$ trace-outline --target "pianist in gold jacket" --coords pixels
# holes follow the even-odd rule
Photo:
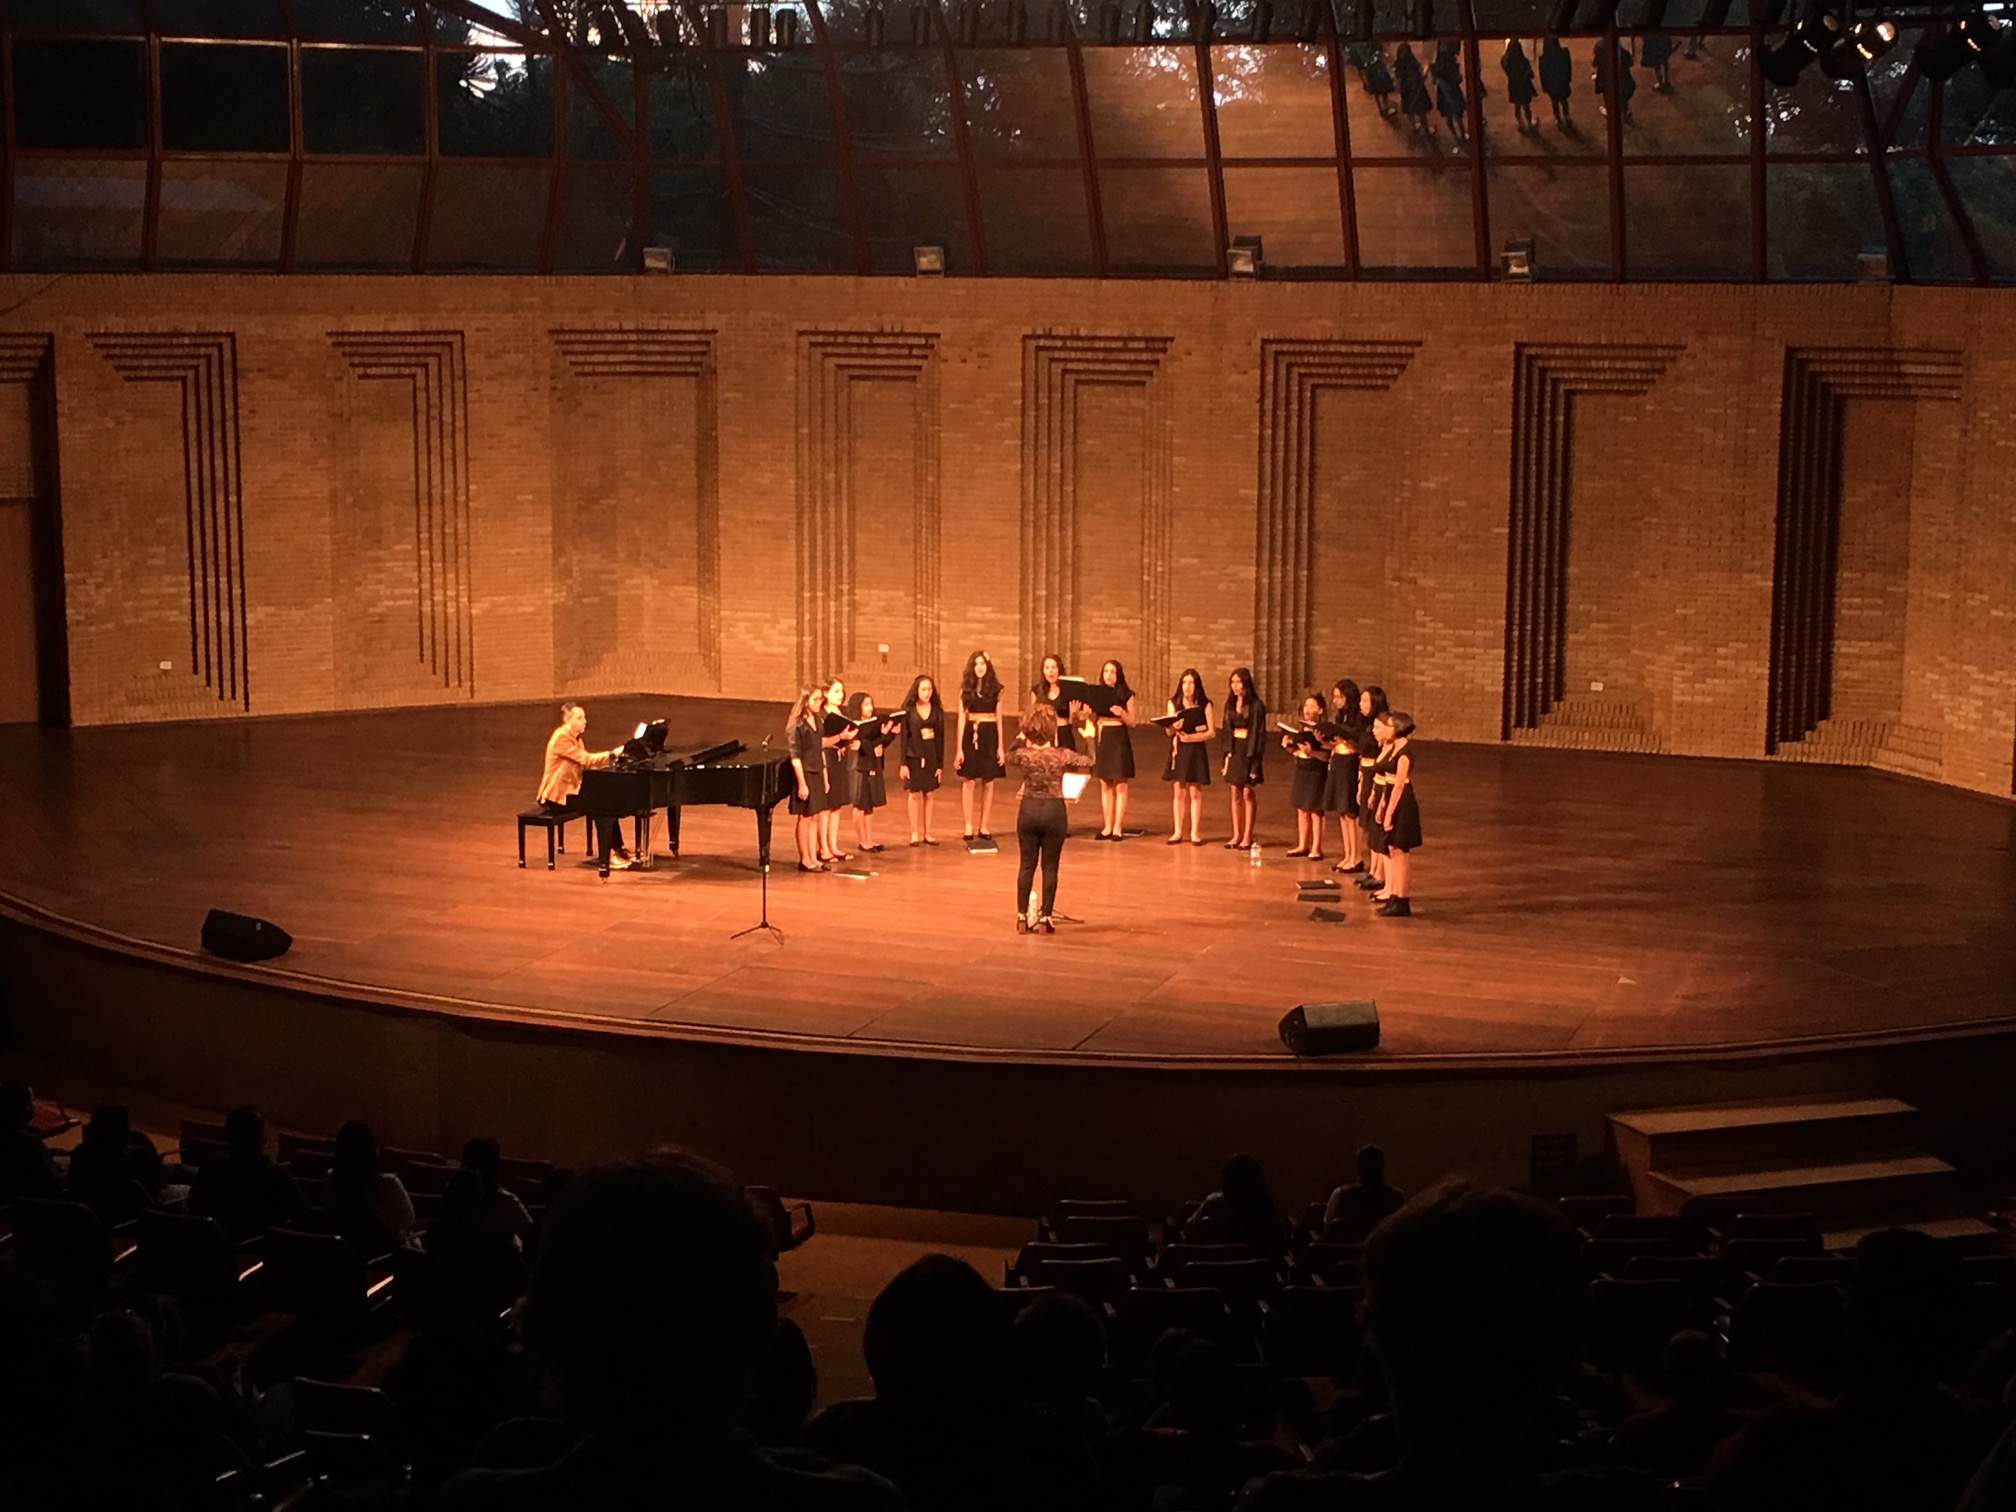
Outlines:
[[[588,720],[583,706],[570,702],[562,706],[562,722],[548,739],[538,797],[541,807],[550,813],[565,812],[567,800],[581,789],[583,769],[608,767],[617,753],[613,750],[594,752],[587,749],[582,739]],[[616,818],[596,818],[598,854],[606,850],[614,864],[629,864],[630,852],[620,844],[620,825]]]

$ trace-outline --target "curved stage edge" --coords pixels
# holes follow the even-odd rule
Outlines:
[[[813,1198],[980,1212],[1034,1214],[1059,1195],[1122,1193],[1158,1208],[1198,1194],[1230,1151],[1259,1154],[1284,1198],[1316,1194],[1340,1177],[1356,1144],[1376,1139],[1395,1151],[1396,1177],[1411,1186],[1451,1168],[1510,1184],[1526,1180],[1530,1136],[1574,1132],[1585,1155],[1603,1147],[1606,1114],[1632,1107],[1879,1090],[1920,1106],[1926,1145],[1969,1171],[1998,1181],[2009,1174],[2016,1124],[2008,1072],[2016,1063],[2016,1017],[1978,1019],[1965,1025],[1742,1042],[1535,1054],[1381,1054],[1310,1061],[1254,1056],[1051,1054],[703,1028],[542,1012],[351,985],[275,967],[243,967],[65,919],[56,912],[0,894],[0,955],[11,1044],[92,1078],[215,1110],[251,1100],[280,1126],[325,1130],[363,1112],[388,1144],[449,1150],[474,1133],[496,1134],[510,1148],[581,1165],[670,1141],[706,1152],[749,1178]]]

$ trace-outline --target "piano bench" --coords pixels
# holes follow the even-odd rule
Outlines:
[[[579,818],[584,828],[584,849],[592,848],[588,843],[590,832],[586,816],[572,813],[551,814],[541,806],[519,812],[517,819],[518,864],[521,869],[526,866],[526,832],[529,826],[544,829],[546,836],[548,870],[555,869],[556,839],[558,852],[565,853],[565,827]]]

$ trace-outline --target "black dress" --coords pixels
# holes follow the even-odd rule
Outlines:
[[[1377,749],[1376,742],[1372,742],[1368,730],[1366,740],[1372,747],[1370,754],[1361,745],[1357,761],[1358,768],[1357,779],[1358,821],[1369,850],[1379,854],[1385,854],[1384,833],[1376,820],[1376,799],[1374,770]]]
[[[943,762],[944,732],[944,712],[934,703],[928,718],[914,707],[904,714],[899,741],[900,764],[908,771],[903,784],[908,792],[931,792],[938,789]]]
[[[1359,741],[1370,739],[1369,729],[1355,713],[1342,726],[1342,732],[1330,754],[1322,806],[1323,812],[1355,819],[1358,814],[1358,773]]]
[[[827,807],[825,771],[822,759],[818,729],[803,719],[793,723],[787,735],[788,754],[802,763],[808,795],[802,798],[798,795],[794,771],[788,811],[797,817],[817,814]]]
[[[1000,757],[1000,736],[998,719],[977,720],[971,717],[976,714],[997,715],[999,694],[989,697],[976,693],[962,693],[962,704],[967,715],[962,753],[963,759],[958,775],[963,779],[984,780],[1000,779],[1006,773]]]
[[[1110,783],[1127,782],[1135,776],[1136,770],[1130,727],[1118,719],[1098,721],[1094,773],[1099,780]]]
[[[843,746],[827,746],[822,749],[827,793],[825,809],[845,808],[850,802],[851,780],[849,753]],[[829,711],[823,716],[820,734],[828,738],[845,733],[851,729],[851,722],[843,715]]]
[[[1320,813],[1324,801],[1329,767],[1328,757],[1317,748],[1314,754],[1304,754],[1312,748],[1298,745],[1294,759],[1291,787],[1291,805],[1297,810]]]
[[[1181,784],[1208,786],[1211,781],[1208,741],[1177,741],[1172,731],[1172,754],[1170,766],[1164,775],[1165,779]],[[1209,702],[1194,707],[1198,710],[1209,710]]]
[[[855,756],[852,795],[853,807],[864,812],[872,812],[887,804],[884,765],[884,751],[891,737],[886,722],[863,727],[860,733],[860,744]]]
[[[1536,96],[1535,76],[1532,64],[1523,51],[1513,52],[1508,49],[1502,60],[1502,67],[1506,76],[1508,99],[1515,106],[1530,104]]]
[[[1043,688],[1033,690],[1033,701],[1038,704],[1047,704],[1056,715],[1057,723],[1054,744],[1060,750],[1073,751],[1078,750],[1076,732],[1070,723],[1070,700],[1061,692],[1053,698],[1045,695]]]
[[[1263,702],[1253,697],[1242,709],[1228,700],[1224,715],[1225,720],[1224,733],[1226,752],[1225,774],[1228,784],[1241,788],[1260,785],[1264,782],[1264,752],[1267,733],[1267,711]]]
[[[1405,756],[1409,761],[1409,775],[1407,783],[1394,802],[1389,826],[1383,831],[1383,843],[1378,847],[1382,852],[1415,850],[1423,843],[1419,812],[1416,800],[1410,746],[1399,750],[1381,758],[1374,766],[1375,782],[1385,781],[1380,790],[1382,799],[1396,780],[1399,761]]]

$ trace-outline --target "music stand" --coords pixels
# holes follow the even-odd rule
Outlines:
[[[772,809],[758,805],[756,809],[759,845],[759,919],[757,923],[731,934],[731,941],[759,931],[766,931],[780,944],[785,937],[784,932],[767,919],[767,883],[770,867]]]

